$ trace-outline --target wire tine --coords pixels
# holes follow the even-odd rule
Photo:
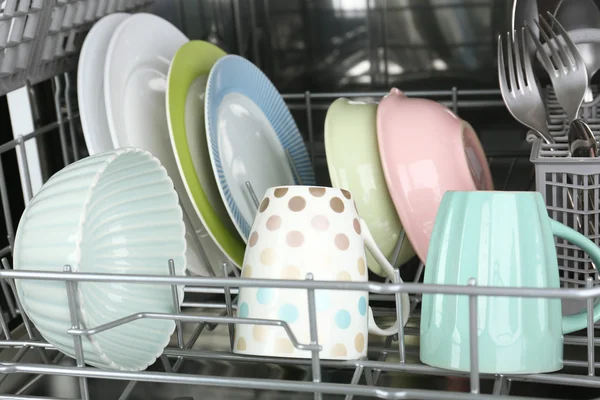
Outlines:
[[[517,33],[515,31],[513,40],[514,44],[514,48],[515,66],[517,77],[519,88],[520,90],[524,90],[526,86],[523,75],[523,65],[521,61],[521,49],[522,45],[519,44],[519,38]]]
[[[526,29],[523,26],[521,29],[521,38],[523,46],[524,68],[526,78],[527,82],[527,86],[534,87],[536,86],[535,76],[533,71],[533,67],[532,67],[529,49],[529,45],[525,38],[526,33],[525,32]]]
[[[508,87],[507,79],[506,74],[506,69],[502,45],[502,36],[500,33],[498,36],[498,44],[497,48],[498,52],[498,66],[499,82],[501,93],[504,99],[505,94],[509,93],[510,91]]]
[[[518,89],[516,84],[514,68],[515,67],[513,59],[513,54],[512,39],[510,33],[507,33],[507,45],[508,67],[509,77],[510,79],[511,91],[515,91]]]
[[[560,34],[562,35],[565,42],[570,51],[572,60],[577,67],[581,67],[584,63],[583,59],[578,49],[564,28],[559,22],[552,14],[548,12],[548,15],[551,20]]]
[[[525,23],[525,27],[526,27],[529,34],[533,41],[540,56],[540,60],[543,65],[545,69],[548,73],[555,70],[554,66],[551,60],[537,36],[534,33],[528,23]],[[544,37],[547,42],[547,35],[544,33],[539,24],[535,19],[534,21],[537,26],[539,30],[541,35]]]
[[[557,36],[548,23],[541,15],[539,17],[538,26],[540,30],[540,33],[544,38],[548,47],[551,51],[555,63],[558,69],[566,67],[570,63],[564,60],[559,52],[561,44]],[[549,33],[551,37],[547,37]],[[546,30],[546,32],[543,31]]]

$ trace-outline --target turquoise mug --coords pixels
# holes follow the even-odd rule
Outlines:
[[[469,278],[476,278],[478,286],[549,288],[559,288],[559,272],[553,235],[575,244],[588,253],[596,265],[600,265],[600,249],[587,238],[574,230],[549,218],[541,194],[537,192],[472,191],[468,192],[448,192],[444,195],[437,214],[430,242],[424,278],[426,284],[466,285]],[[562,369],[563,349],[563,335],[587,327],[587,314],[585,310],[577,314],[562,316],[561,299],[479,296],[477,304],[477,323],[479,372],[495,374],[525,374],[550,372]],[[422,301],[422,312],[420,332],[420,358],[423,363],[440,368],[463,371],[470,371],[469,348],[469,311],[468,295],[424,294]],[[595,304],[594,321],[600,320],[600,304]]]

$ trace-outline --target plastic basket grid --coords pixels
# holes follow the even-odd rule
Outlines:
[[[600,158],[571,158],[568,151],[567,136],[568,123],[564,111],[560,106],[551,87],[546,90],[546,97],[548,113],[548,127],[557,144],[550,146],[536,139],[532,147],[531,160],[535,166],[536,180],[536,190],[542,194],[550,217],[580,232],[600,246]],[[592,277],[596,286],[600,284],[597,268],[586,253],[563,239],[555,238],[562,287],[585,287],[587,277]],[[593,87],[594,100],[583,107],[582,117],[590,126],[597,138],[600,131],[600,121],[599,110],[600,98],[597,87]]]

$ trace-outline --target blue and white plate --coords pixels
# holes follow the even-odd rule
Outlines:
[[[235,55],[227,55],[216,62],[209,75],[206,92],[205,109],[205,121],[211,162],[221,195],[228,211],[236,227],[246,243],[257,208],[248,186],[248,182],[259,201],[267,189],[274,186],[295,185],[315,185],[315,178],[308,153],[302,137],[284,101],[270,80],[250,61]]]

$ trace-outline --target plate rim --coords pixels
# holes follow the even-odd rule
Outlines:
[[[132,16],[130,13],[118,12],[106,16],[102,18],[91,28],[86,37],[82,46],[77,68],[77,78],[78,106],[84,139],[90,156],[102,152],[99,148],[97,148],[89,138],[95,130],[90,128],[93,124],[91,123],[85,110],[93,107],[87,107],[87,98],[81,94],[86,92],[85,87],[90,86],[89,81],[89,74],[90,70],[87,66],[98,63],[93,61],[107,56],[111,39],[119,25]],[[109,37],[106,41],[106,50],[104,54],[100,55],[97,54],[97,44],[92,48],[90,38],[97,42],[102,37]],[[110,133],[110,129],[104,98],[99,102],[103,108],[99,113],[104,116],[109,132],[106,133],[114,149],[115,144]],[[98,68],[101,72],[97,78],[101,83],[101,95],[104,95],[104,68],[102,65]]]
[[[349,107],[354,100],[344,97],[340,97],[332,102],[328,109],[325,117],[324,130],[324,144],[329,174],[332,186],[344,189],[351,190],[346,187],[342,187],[341,183],[338,179],[338,173],[331,173],[339,168],[335,167],[341,155],[348,154],[348,152],[344,152],[341,147],[335,146],[333,142],[339,143],[340,139],[333,138],[340,135],[335,133],[331,125],[332,119],[332,114],[338,113],[344,108]],[[398,234],[404,229],[402,222],[396,210],[392,199],[389,193],[382,168],[381,169],[380,189],[385,189],[391,206],[391,211],[395,216],[397,223],[401,229]],[[367,102],[361,102],[361,104],[371,106],[373,114],[373,119],[374,123],[372,131],[374,135],[374,150],[379,153],[376,122],[377,114],[377,103]],[[360,144],[366,141],[366,135],[370,133],[362,130],[360,132],[356,130],[347,132],[348,136],[345,141],[349,143],[359,138]],[[393,267],[399,267],[414,257],[415,252],[406,235],[405,239],[407,243],[403,243],[402,249],[410,254],[407,259],[401,262],[402,258],[398,257],[398,264]],[[370,208],[376,206],[381,210],[381,205],[373,204],[370,205],[363,201],[361,196],[353,196],[358,207],[362,204],[364,208]],[[369,268],[375,274],[385,277],[384,271],[377,272]],[[379,160],[372,160],[371,164],[381,164],[381,156]],[[368,226],[369,222],[366,217],[363,217]],[[376,228],[370,228],[373,235]],[[329,156],[337,153],[338,156],[334,157]],[[406,248],[408,242],[410,249]],[[375,257],[370,257],[376,262]]]
[[[178,49],[171,63],[167,77],[166,106],[170,142],[184,186],[197,214],[209,235],[219,249],[236,267],[241,269],[245,250],[245,246],[240,236],[234,237],[215,212],[208,199],[206,192],[201,183],[192,160],[185,125],[185,107],[181,107],[181,102],[176,100],[180,97],[181,91],[185,91],[185,95],[182,100],[184,106],[190,86],[197,77],[204,75],[208,76],[215,63],[228,54],[218,47],[208,42],[200,40],[191,40]],[[179,111],[184,111],[179,115]]]
[[[141,12],[134,14],[117,27],[112,37],[104,64],[104,91],[107,117],[109,122],[110,133],[116,148],[135,146],[147,150],[146,141],[141,141],[133,145],[129,139],[131,134],[126,130],[124,120],[128,113],[120,111],[119,106],[125,102],[122,91],[125,85],[126,69],[138,65],[145,60],[135,60],[130,53],[127,57],[118,57],[117,53],[123,46],[143,42],[145,46],[155,49],[159,47],[169,53],[168,67],[159,69],[164,76],[165,92],[166,90],[166,75],[172,59],[178,48],[189,41],[188,37],[169,21],[159,16],[148,13]],[[161,160],[167,171],[179,196],[181,207],[187,217],[186,238],[189,256],[198,255],[200,265],[188,261],[187,265],[188,271],[194,275],[205,276],[211,276],[215,271],[210,262],[207,263],[209,251],[202,243],[199,231],[203,233],[205,229],[196,218],[196,213],[185,202],[191,202],[183,186],[183,180],[176,166],[176,161],[169,143],[165,143],[160,148],[160,154],[156,149],[152,150],[153,155]],[[165,124],[162,131],[155,136],[169,142],[165,103],[163,99],[156,105],[164,109]],[[157,40],[149,41],[147,36],[159,32]],[[135,48],[136,55],[152,54],[151,50],[143,53]],[[148,34],[142,37],[140,32]],[[111,80],[118,81],[111,85]]]
[[[399,195],[395,196],[391,193],[390,186],[403,188],[405,179],[393,179],[392,169],[400,163],[401,155],[397,153],[395,157],[391,155],[391,149],[386,147],[383,143],[387,137],[393,136],[392,132],[381,128],[384,113],[390,114],[389,108],[399,107],[401,101],[399,96],[405,96],[394,88],[390,93],[383,98],[377,111],[377,137],[381,158],[381,162],[387,186],[407,237],[411,243],[416,254],[422,263],[426,263],[428,253],[415,239],[423,239],[423,235],[419,230],[423,224],[420,220],[418,225],[413,218],[409,218],[409,204],[407,192],[403,190],[398,191]],[[485,159],[485,154],[480,140],[477,136],[476,132],[467,121],[462,119],[445,106],[430,99],[412,98],[406,98],[409,100],[423,100],[436,103],[441,107],[445,107],[456,119],[457,123],[461,125],[466,124],[472,129],[478,146]],[[484,169],[484,174],[486,177],[486,181],[490,186],[482,190],[494,190],[493,180],[489,169],[489,165],[485,162]],[[471,182],[468,189],[450,189],[453,190],[478,190],[475,182]],[[468,171],[469,167],[464,159],[458,163],[461,163],[461,169]],[[463,133],[460,140],[464,143]],[[380,107],[383,102],[386,107]],[[398,132],[397,127],[394,132]],[[398,206],[397,202],[402,203]],[[428,241],[427,250],[429,245]]]
[[[225,178],[221,162],[218,145],[218,131],[213,125],[216,118],[211,110],[212,105],[217,110],[225,95],[232,93],[239,93],[249,97],[264,114],[275,132],[277,139],[285,150],[291,147],[285,145],[283,136],[294,146],[295,150],[290,152],[292,158],[295,162],[297,171],[301,179],[300,183],[295,175],[293,185],[316,185],[315,175],[309,154],[301,133],[288,107],[278,90],[267,76],[252,62],[238,55],[230,54],[218,60],[213,67],[208,77],[205,99],[205,124],[211,162],[218,188],[226,208],[235,226],[243,240],[247,244],[252,224],[244,219],[234,199],[230,196],[229,186]],[[285,132],[278,131],[273,125],[272,117],[265,111],[265,107],[255,100],[256,93],[250,93],[243,88],[236,90],[217,87],[217,81],[223,67],[229,63],[239,63],[241,68],[239,75],[254,74],[256,81],[248,79],[250,85],[261,84],[259,95],[272,99],[271,109],[275,108],[277,117],[284,121],[281,125],[287,128]],[[222,82],[229,81],[223,78]]]

